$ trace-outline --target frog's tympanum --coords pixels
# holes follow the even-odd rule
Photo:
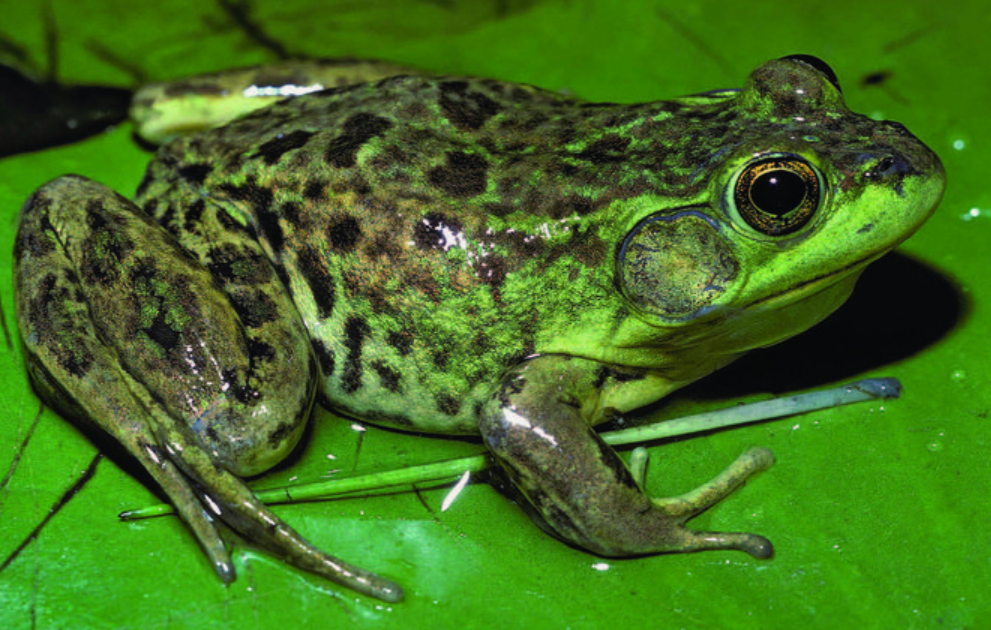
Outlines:
[[[398,585],[319,551],[258,501],[240,478],[260,474],[287,456],[300,438],[315,401],[342,414],[389,427],[436,434],[479,435],[549,530],[573,545],[607,557],[709,549],[738,549],[760,558],[772,554],[770,541],[754,534],[693,531],[683,524],[774,461],[767,449],[750,449],[715,480],[677,499],[654,499],[592,427],[661,398],[751,350],[781,341],[819,322],[846,300],[863,268],[911,235],[932,213],[942,194],[945,174],[937,157],[900,124],[849,112],[832,71],[818,59],[801,56],[772,61],[755,69],[743,88],[643,104],[590,103],[525,85],[467,78],[395,76],[279,101],[218,128],[178,138],[159,150],[131,202],[101,184],[69,174],[41,187],[24,206],[15,252],[19,327],[32,380],[41,397],[68,416],[89,420],[122,444],[161,485],[226,582],[235,577],[216,520],[299,567],[390,602],[403,598]]]

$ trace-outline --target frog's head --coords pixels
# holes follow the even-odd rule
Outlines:
[[[719,146],[714,146],[705,169],[711,175],[693,202],[643,217],[626,236],[617,254],[619,284],[630,306],[659,333],[654,341],[664,345],[674,340],[712,353],[731,355],[776,342],[809,328],[837,308],[849,295],[862,269],[912,235],[934,211],[944,190],[945,174],[937,156],[898,122],[872,120],[847,109],[836,77],[824,62],[804,55],[774,60],[756,69],[739,93],[712,93],[715,110],[732,130]]]

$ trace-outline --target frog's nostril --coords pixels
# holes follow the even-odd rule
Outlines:
[[[907,173],[911,170],[907,161],[902,156],[886,156],[879,161],[865,173],[866,177],[872,179],[880,179],[898,175],[903,175]]]

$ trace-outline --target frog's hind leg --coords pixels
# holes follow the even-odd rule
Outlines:
[[[64,176],[45,185],[25,203],[15,247],[15,273],[18,325],[22,338],[26,364],[35,390],[50,406],[64,414],[100,428],[133,455],[165,492],[198,540],[219,575],[228,583],[235,576],[230,557],[214,524],[189,487],[187,479],[159,449],[146,419],[147,411],[136,393],[134,381],[121,366],[115,352],[105,344],[96,330],[93,312],[82,290],[77,266],[79,252],[76,246],[90,230],[100,209],[130,203],[98,184],[77,176]],[[89,204],[89,212],[78,212],[78,208]]]
[[[624,380],[605,377],[601,364],[580,358],[546,355],[526,361],[506,374],[501,386],[483,408],[478,424],[487,446],[549,528],[566,541],[603,556],[614,557],[711,549],[738,549],[760,558],[772,556],[773,548],[768,539],[755,534],[694,531],[684,526],[686,521],[725,498],[750,477],[773,464],[773,456],[766,448],[747,451],[719,476],[690,493],[670,499],[652,499],[643,492],[642,483],[646,462],[634,462],[633,473],[591,427],[609,387]]]
[[[146,190],[151,200],[156,192],[169,201],[159,205],[175,209],[158,218],[174,233],[183,250],[213,272],[211,277],[232,305],[239,318],[242,325],[225,336],[203,334],[212,346],[229,345],[225,338],[242,335],[250,356],[243,379],[230,385],[240,405],[218,396],[212,405],[201,405],[199,417],[191,423],[174,414],[152,414],[157,441],[177,455],[172,460],[191,478],[207,510],[250,541],[286,559],[290,564],[362,593],[391,603],[404,599],[400,585],[318,550],[256,498],[241,477],[262,473],[291,452],[299,438],[315,398],[318,369],[297,310],[264,249],[248,230],[231,221],[229,213],[238,213],[212,200],[200,204],[199,195],[164,175],[161,187]],[[256,457],[240,450],[239,444],[264,444]],[[210,430],[188,430],[202,423]],[[176,229],[181,225],[194,225],[196,229]],[[221,316],[213,312],[214,328]],[[251,431],[242,428],[250,421]]]
[[[292,449],[313,403],[316,368],[304,336],[294,335],[270,315],[295,309],[255,308],[238,293],[225,298],[215,276],[129,201],[102,185],[76,176],[64,176],[44,186],[25,204],[15,250],[19,326],[32,379],[41,397],[65,414],[98,425],[129,451],[161,486],[202,545],[219,576],[229,583],[236,573],[217,529],[217,516],[254,542],[284,554],[294,565],[380,599],[398,602],[403,592],[395,584],[321,553],[259,502],[243,482],[229,470],[242,464],[251,475],[273,465],[267,449],[238,451],[238,446],[257,444],[259,433],[252,430],[264,409],[273,411],[268,430],[260,432],[262,446],[277,445],[276,456]],[[274,274],[258,254],[234,245],[217,253],[213,267],[220,276],[232,276],[229,266],[254,272],[241,285],[256,288]],[[268,330],[277,344],[254,343],[250,335]],[[267,369],[272,379],[258,378]]]

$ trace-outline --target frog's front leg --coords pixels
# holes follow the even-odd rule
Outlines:
[[[218,517],[254,543],[275,552],[294,565],[380,599],[398,602],[403,592],[396,584],[319,551],[260,502],[237,475],[259,474],[288,454],[299,438],[313,403],[317,370],[305,332],[289,299],[276,289],[277,276],[252,239],[239,239],[237,229],[220,220],[217,208],[203,202],[185,219],[188,229],[211,244],[196,258],[132,203],[98,183],[68,175],[39,188],[23,209],[15,250],[18,317],[28,367],[37,391],[47,402],[68,415],[93,423],[122,444],[160,485],[199,540],[219,575],[228,582],[234,578],[233,566],[216,528]]]
[[[589,360],[549,354],[529,360],[510,371],[483,410],[480,426],[485,442],[507,473],[548,525],[560,538],[602,556],[619,557],[651,553],[716,549],[739,549],[761,559],[771,556],[774,548],[765,537],[746,533],[702,532],[685,528],[684,522],[720,501],[756,473],[769,467],[774,461],[768,449],[753,449],[745,453],[720,475],[694,491],[673,499],[651,499],[615,451],[601,440],[591,426],[602,419],[602,402],[610,397],[602,391],[622,385],[623,375],[610,375],[609,368]]]

